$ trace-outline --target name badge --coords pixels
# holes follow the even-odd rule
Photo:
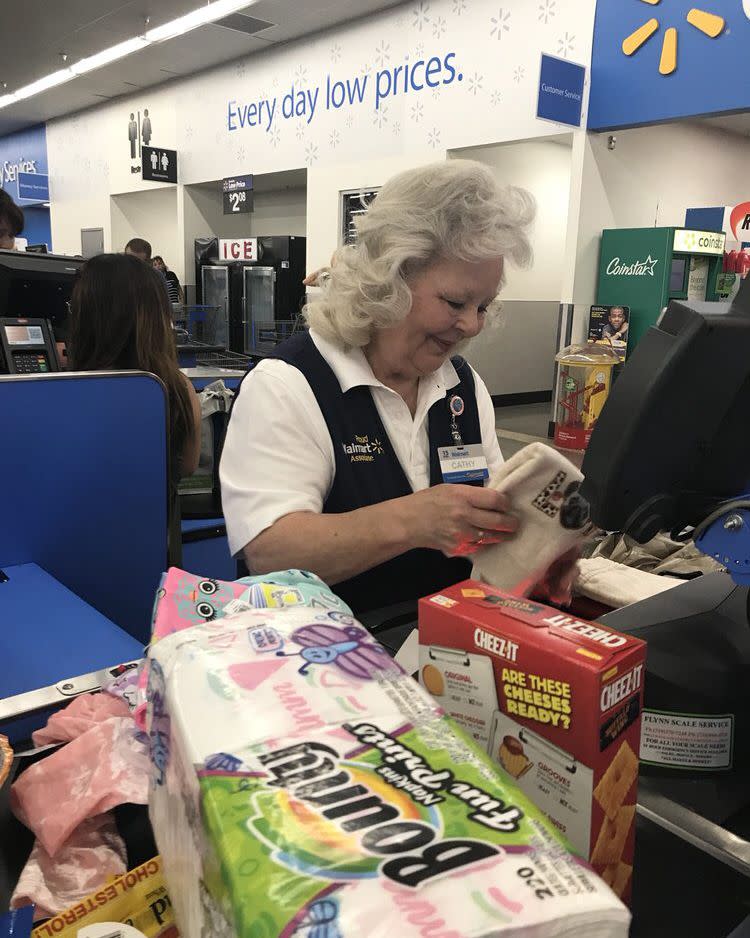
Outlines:
[[[489,473],[485,455],[481,444],[472,444],[459,446],[441,447],[438,450],[439,459],[442,476],[445,483],[464,483],[488,479]]]

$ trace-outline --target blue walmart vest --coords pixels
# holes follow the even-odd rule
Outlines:
[[[335,473],[332,487],[323,507],[323,513],[343,513],[411,494],[413,490],[393,449],[368,387],[354,387],[344,393],[333,371],[316,347],[308,332],[303,332],[282,343],[271,356],[297,368],[306,378],[320,407],[330,435],[335,456]],[[357,613],[429,595],[470,576],[471,565],[465,558],[447,558],[439,551],[427,549],[412,550],[334,586],[333,590]],[[461,382],[449,391],[464,398],[464,411],[457,421],[463,444],[482,443],[473,372],[458,355],[451,360]],[[443,483],[437,447],[454,445],[447,397],[433,404],[428,415],[431,486]]]

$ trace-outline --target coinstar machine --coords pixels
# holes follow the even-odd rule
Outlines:
[[[716,301],[720,299],[717,289],[717,279],[722,270],[726,236],[721,232],[669,227],[657,228],[605,229],[602,235],[596,304],[626,306],[630,310],[628,347],[631,351],[648,329],[653,326],[671,299],[686,301]]]

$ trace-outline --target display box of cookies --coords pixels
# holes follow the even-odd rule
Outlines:
[[[629,897],[634,846],[639,745],[646,647],[643,641],[573,617],[534,601],[513,597],[484,584],[467,580],[419,602],[420,681],[446,712],[499,762],[566,837],[573,849],[587,860],[622,899]]]

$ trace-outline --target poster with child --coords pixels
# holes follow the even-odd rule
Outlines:
[[[628,306],[616,305],[607,306],[591,305],[590,311],[588,339],[593,342],[610,345],[617,353],[621,362],[625,361],[627,356],[630,310]]]

